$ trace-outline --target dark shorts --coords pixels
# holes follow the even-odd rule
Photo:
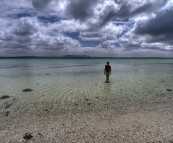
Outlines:
[[[106,72],[106,78],[109,78],[110,72]]]

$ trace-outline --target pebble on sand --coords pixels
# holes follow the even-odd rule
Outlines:
[[[28,88],[26,89],[24,89],[23,92],[27,92],[34,91],[32,89]]]
[[[24,139],[29,140],[33,137],[30,133],[26,133],[23,137]]]
[[[9,102],[5,103],[5,109],[7,109],[11,107],[12,105],[12,103],[7,103]]]
[[[87,105],[91,105],[91,103],[87,103]]]
[[[7,95],[6,95],[5,95],[0,98],[1,99],[6,99],[11,97]]]
[[[5,114],[5,116],[8,116],[10,112],[11,111],[7,111]]]

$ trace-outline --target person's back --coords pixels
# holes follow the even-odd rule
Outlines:
[[[111,65],[110,67],[109,63],[108,61],[106,66],[105,64],[104,74],[106,74],[106,78],[108,82],[109,79],[109,75],[111,74]]]

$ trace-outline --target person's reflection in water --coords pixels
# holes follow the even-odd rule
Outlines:
[[[111,95],[111,85],[109,81],[106,81],[104,84],[104,88],[103,86],[105,94],[107,95]]]

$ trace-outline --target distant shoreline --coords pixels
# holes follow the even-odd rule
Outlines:
[[[44,59],[42,58],[47,59],[173,59],[173,57],[98,57],[82,56],[69,56],[53,57],[47,57],[31,56],[18,56],[14,57],[0,57],[0,59]]]

